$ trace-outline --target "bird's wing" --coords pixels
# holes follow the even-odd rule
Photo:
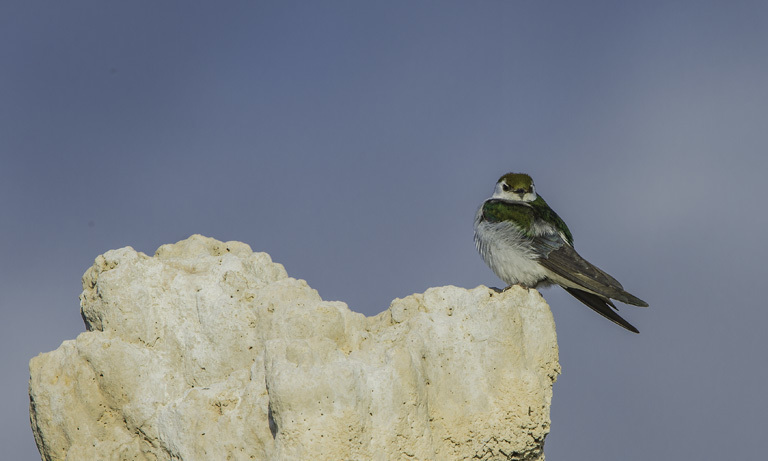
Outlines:
[[[577,286],[606,298],[611,298],[624,303],[647,308],[648,304],[625,291],[618,281],[580,256],[573,248],[554,235],[550,234],[544,234],[533,239],[533,246],[541,256],[538,261],[540,265],[557,275],[571,282]]]
[[[639,333],[639,330],[624,319],[615,312],[616,308],[610,300],[594,294],[573,288],[565,288],[567,292],[589,307],[593,310],[609,320],[634,333]]]
[[[569,229],[566,224],[555,211],[551,209],[541,195],[537,195],[537,199],[530,203],[531,207],[535,210],[538,218],[544,222],[546,222],[557,230],[570,246],[573,246],[573,237]]]

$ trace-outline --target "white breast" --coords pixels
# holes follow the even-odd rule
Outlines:
[[[513,223],[492,223],[480,220],[482,210],[478,210],[475,222],[475,231],[474,238],[477,249],[486,263],[501,280],[510,285],[519,284],[529,287],[535,287],[547,281],[547,271],[537,263],[528,239]]]

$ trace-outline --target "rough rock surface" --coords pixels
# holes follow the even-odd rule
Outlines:
[[[471,290],[448,286],[394,300],[388,310],[372,318],[350,311],[344,303],[325,301],[303,281],[288,277],[282,265],[238,242],[223,242],[197,235],[180,242],[160,247],[153,258],[127,247],[104,253],[84,275],[80,309],[88,330],[53,351],[31,359],[30,401],[31,424],[43,459],[50,460],[242,460],[374,460],[543,459],[543,442],[548,431],[552,385],[559,371],[554,323],[549,308],[537,291],[515,287],[501,294],[482,286]]]

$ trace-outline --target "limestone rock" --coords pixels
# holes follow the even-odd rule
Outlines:
[[[84,275],[81,311],[87,331],[50,352],[31,359],[30,402],[31,423],[44,460],[374,460],[543,459],[543,441],[549,430],[549,410],[553,383],[559,371],[555,328],[550,310],[537,291],[516,287],[499,294],[483,286],[470,290],[448,286],[394,300],[387,311],[371,318],[350,311],[344,303],[325,301],[303,281],[288,277],[282,265],[238,242],[223,242],[197,235],[175,244],[161,246],[152,258],[128,247],[104,253]]]

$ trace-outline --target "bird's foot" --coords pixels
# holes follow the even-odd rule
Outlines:
[[[509,285],[504,288],[505,289],[500,289],[496,287],[491,287],[491,289],[498,293],[502,293],[505,292],[515,286],[521,287],[527,290],[528,290],[532,287],[529,287],[523,284],[512,284],[514,285]]]
[[[532,287],[525,284],[519,283],[511,285],[510,285],[505,288],[504,291],[505,291],[513,287],[513,286],[517,286],[527,290],[529,290],[534,287]]]

